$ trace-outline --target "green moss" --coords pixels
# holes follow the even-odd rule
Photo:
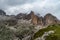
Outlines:
[[[49,25],[47,28],[41,29],[37,32],[34,34],[33,39],[33,40],[37,38],[42,36],[44,33],[45,32],[47,32],[53,30],[55,32],[52,36],[59,38],[60,38],[60,24],[55,24],[57,25]],[[49,40],[51,37],[48,39],[46,40]]]
[[[59,38],[55,35],[51,35],[47,36],[45,40],[57,40]]]

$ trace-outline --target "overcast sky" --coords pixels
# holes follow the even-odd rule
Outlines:
[[[32,9],[35,13],[40,13],[41,15],[45,15],[46,13],[50,13],[54,15],[60,19],[59,16],[60,18],[60,0],[0,0],[0,9],[2,9],[6,11],[6,13],[10,15],[13,14],[15,15],[21,12],[25,13],[29,13]]]

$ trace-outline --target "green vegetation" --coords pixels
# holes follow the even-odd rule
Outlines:
[[[13,40],[13,32],[7,28],[3,25],[2,27],[0,24],[0,40]]]
[[[37,32],[34,34],[33,39],[33,40],[37,38],[42,36],[44,33],[45,32],[47,32],[53,30],[54,32],[54,33],[46,37],[46,40],[60,40],[60,24],[55,24],[57,25],[49,25],[47,28],[41,29]]]

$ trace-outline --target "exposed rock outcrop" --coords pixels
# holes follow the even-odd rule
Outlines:
[[[43,17],[39,17],[38,20],[38,25],[44,25],[44,21]]]
[[[58,21],[58,19],[54,16],[51,14],[49,13],[44,16],[45,25],[54,24],[56,24]]]
[[[34,25],[44,25],[42,26],[46,25],[57,24],[59,24],[60,22],[57,18],[50,13],[46,14],[44,17],[40,16],[40,17],[36,15],[35,14],[32,10],[30,14],[31,14],[31,19],[33,20],[31,20]]]
[[[50,13],[47,13],[44,17],[36,15],[32,10],[30,13],[31,14],[27,14],[21,13],[16,16],[17,19],[30,20],[31,18],[31,23],[33,23],[35,25],[40,25],[44,26],[45,25],[49,25],[53,24],[60,23],[60,21],[54,16]]]
[[[38,15],[37,17],[33,11],[31,11],[30,15],[31,13],[31,17],[32,21],[31,22],[35,25],[39,24],[38,23]]]
[[[15,17],[18,19],[25,19],[26,14],[22,13],[20,13]]]
[[[18,19],[23,19],[26,20],[24,19],[29,20],[31,19],[31,14],[28,14],[20,13],[15,17]]]

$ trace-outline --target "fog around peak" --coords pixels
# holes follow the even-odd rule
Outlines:
[[[60,0],[0,0],[0,9],[1,9],[5,10],[7,14],[12,15],[12,14],[15,15],[21,12],[24,13],[28,13],[32,10],[36,13],[38,13],[43,16],[47,13],[50,13],[54,15],[58,18],[60,19],[59,16],[60,18]]]

